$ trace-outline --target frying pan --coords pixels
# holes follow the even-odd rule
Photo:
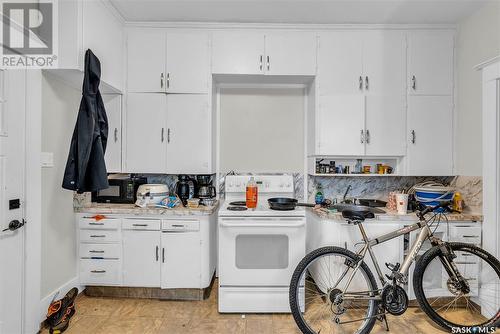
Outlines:
[[[272,210],[279,210],[283,211],[290,210],[294,210],[296,206],[313,207],[315,207],[315,204],[302,203],[298,203],[297,199],[289,198],[271,198],[267,200]]]
[[[371,207],[385,207],[387,203],[388,202],[376,199],[357,199],[358,203],[361,205]]]

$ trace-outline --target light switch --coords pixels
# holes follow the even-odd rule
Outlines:
[[[53,152],[42,152],[41,155],[41,167],[44,168],[50,168],[54,167],[54,156]]]

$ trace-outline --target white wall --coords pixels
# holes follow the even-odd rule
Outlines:
[[[488,3],[473,14],[459,22],[457,42],[457,81],[458,85],[457,90],[456,127],[455,172],[459,175],[477,176],[482,174],[482,155],[481,98],[481,73],[472,68],[482,62],[500,54],[500,1],[493,1]]]
[[[73,208],[73,192],[65,190],[61,187],[62,180],[72,134],[75,123],[81,96],[81,93],[47,74],[44,74],[42,82],[42,152],[54,152],[54,168],[42,168],[42,258],[41,297],[43,298],[69,281],[76,276],[76,241]]]
[[[233,170],[239,172],[302,172],[304,167],[304,88],[276,88],[271,89],[261,88],[227,88],[221,89],[220,106],[220,169],[223,173]]]

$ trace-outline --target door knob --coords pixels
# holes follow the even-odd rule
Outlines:
[[[8,228],[7,228],[1,231],[3,232],[8,231],[14,231],[25,225],[25,221],[23,218],[22,222],[18,220],[13,220],[9,223]]]

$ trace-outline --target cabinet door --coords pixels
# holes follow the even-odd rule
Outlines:
[[[160,287],[160,239],[160,231],[142,231],[126,230],[122,232],[123,248],[123,285],[131,287]]]
[[[135,29],[128,32],[127,51],[128,59],[127,88],[129,92],[165,92],[165,78],[166,38],[164,32],[151,29]]]
[[[318,54],[318,69],[319,91],[319,95],[344,94],[363,94],[362,63],[362,32],[344,32],[339,32],[325,33],[320,35]]]
[[[167,72],[165,80],[167,92],[172,93],[208,93],[209,63],[208,34],[204,33],[167,33]]]
[[[406,139],[405,135],[406,123],[406,114],[405,97],[402,95],[366,95],[366,154],[374,156],[404,156],[406,151]]]
[[[121,172],[122,154],[122,133],[121,110],[121,95],[113,94],[103,94],[102,96],[108,120],[108,135],[107,146],[105,154],[105,160],[106,168],[108,173],[114,173]]]
[[[452,140],[453,135],[452,126],[452,116],[453,102],[451,96],[409,96],[408,101],[408,129],[409,133],[408,154],[408,175],[428,175],[432,176],[447,175],[452,175],[452,153],[453,149]]]
[[[454,62],[453,58],[454,52],[454,38],[453,33],[446,31],[418,31],[410,32],[408,36],[408,84],[409,94],[418,95],[450,95],[453,93],[454,81],[453,72]]]
[[[201,241],[198,232],[162,232],[161,238],[162,254],[161,277],[161,288],[201,288]]]
[[[331,96],[320,96],[318,117],[316,125],[319,155],[363,155],[365,146],[364,141],[364,117],[365,97],[362,95],[333,95]]]
[[[264,35],[260,33],[244,32],[225,32],[219,31],[212,34],[212,73],[221,74],[262,74],[264,66]]]
[[[394,95],[399,101],[399,97],[406,94],[405,82],[406,74],[406,50],[404,42],[404,33],[400,31],[375,30],[363,33],[363,58],[364,90],[367,95]]]
[[[265,35],[265,51],[266,55],[265,64],[266,74],[277,75],[316,75],[316,69],[317,39],[316,34],[307,32],[294,32],[292,33],[270,33]]]
[[[141,173],[165,173],[166,169],[166,143],[167,139],[166,122],[166,94],[150,93],[132,93],[127,95],[126,146],[126,172]]]
[[[210,112],[208,102],[208,95],[204,94],[176,94],[167,96],[167,122],[168,126],[167,133],[167,172],[170,174],[186,173],[191,174],[202,174],[211,173],[210,166],[211,149],[212,145],[211,134],[211,123]]]

